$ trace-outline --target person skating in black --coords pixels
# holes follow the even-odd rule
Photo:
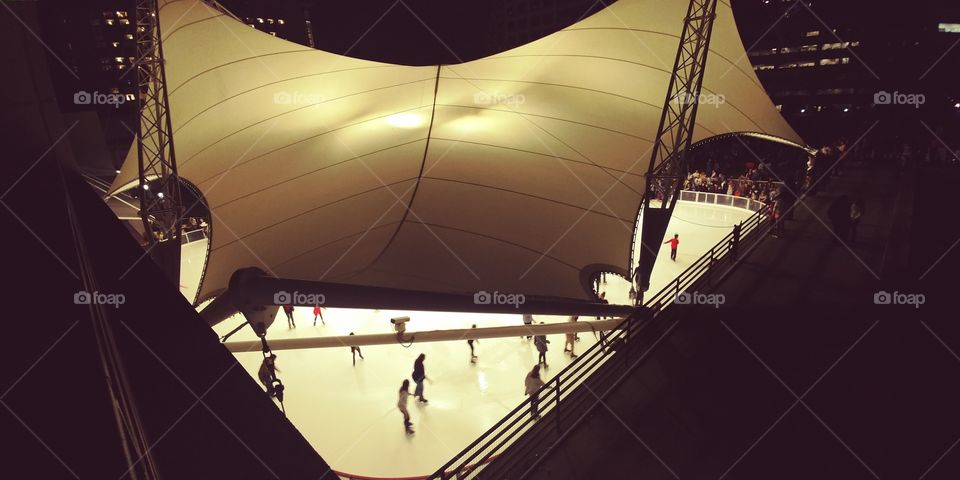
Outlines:
[[[468,345],[470,349],[470,359],[471,363],[476,363],[477,358],[478,358],[475,354],[475,349],[474,342],[479,343],[479,340],[473,339],[472,338],[467,340]],[[475,324],[471,326],[473,329],[477,329]]]
[[[421,353],[415,361],[412,376],[412,378],[416,384],[414,395],[421,403],[428,403],[428,400],[423,395],[423,391],[424,389],[423,384],[426,379],[424,363],[425,358],[425,354]]]
[[[543,364],[545,368],[549,368],[546,360],[546,353],[548,349],[549,340],[547,340],[545,335],[536,335],[534,338],[534,343],[539,353],[538,360],[538,364]],[[539,322],[542,324],[544,322]]]
[[[361,350],[359,346],[351,346],[350,349],[352,354],[353,366],[357,365],[356,364],[356,359],[357,355],[359,355],[362,361],[364,358],[361,351]],[[354,332],[350,332],[349,335],[354,335]]]

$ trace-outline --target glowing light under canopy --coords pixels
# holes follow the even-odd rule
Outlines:
[[[423,116],[411,113],[399,113],[389,116],[386,121],[391,125],[400,128],[415,128],[421,126],[424,122]]]

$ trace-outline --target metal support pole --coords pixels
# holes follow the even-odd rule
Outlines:
[[[137,72],[137,96],[139,116],[137,138],[140,214],[150,255],[175,286],[179,284],[180,250],[180,225],[183,212],[174,146],[165,74],[157,0],[136,0],[136,33],[137,59],[134,66]]]
[[[646,178],[646,188],[642,206],[641,246],[636,264],[641,290],[648,290],[650,277],[665,232],[685,179],[688,167],[687,158],[691,144],[716,9],[717,0],[691,0],[686,15],[675,62],[668,88]],[[635,248],[631,248],[631,266],[633,266]]]

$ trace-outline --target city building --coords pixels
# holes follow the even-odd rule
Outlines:
[[[882,8],[875,4],[858,1],[848,2],[798,2],[791,0],[741,0],[734,3],[739,27],[753,67],[775,103],[792,125],[815,143],[832,142],[838,136],[855,136],[863,119],[922,115],[928,118],[940,118],[954,107],[960,92],[947,65],[955,64],[960,52],[951,47],[960,36],[956,33],[957,7],[931,1],[914,2],[909,9]]]

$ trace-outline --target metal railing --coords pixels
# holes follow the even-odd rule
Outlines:
[[[490,466],[509,468],[494,461],[537,423],[540,429],[549,428],[553,435],[560,436],[577,426],[563,421],[568,415],[548,415],[562,404],[564,412],[579,412],[578,418],[583,418],[582,410],[596,408],[597,402],[590,403],[596,396],[587,395],[579,386],[601,368],[616,352],[622,352],[624,363],[622,368],[605,369],[607,378],[598,381],[610,380],[614,374],[623,379],[627,370],[640,364],[643,356],[648,355],[656,344],[651,345],[642,355],[636,353],[637,349],[656,334],[644,339],[641,335],[665,309],[691,287],[703,282],[710,284],[721,279],[734,268],[739,254],[760,240],[767,233],[760,229],[767,223],[767,207],[761,204],[752,216],[742,222],[738,240],[735,245],[732,231],[664,288],[646,300],[636,313],[624,319],[615,329],[601,333],[600,341],[591,346],[540,388],[537,395],[541,419],[537,420],[533,418],[529,397],[428,478],[441,480],[473,478]],[[536,451],[549,442],[539,442],[531,440],[525,442],[527,458],[542,458],[543,451]]]

